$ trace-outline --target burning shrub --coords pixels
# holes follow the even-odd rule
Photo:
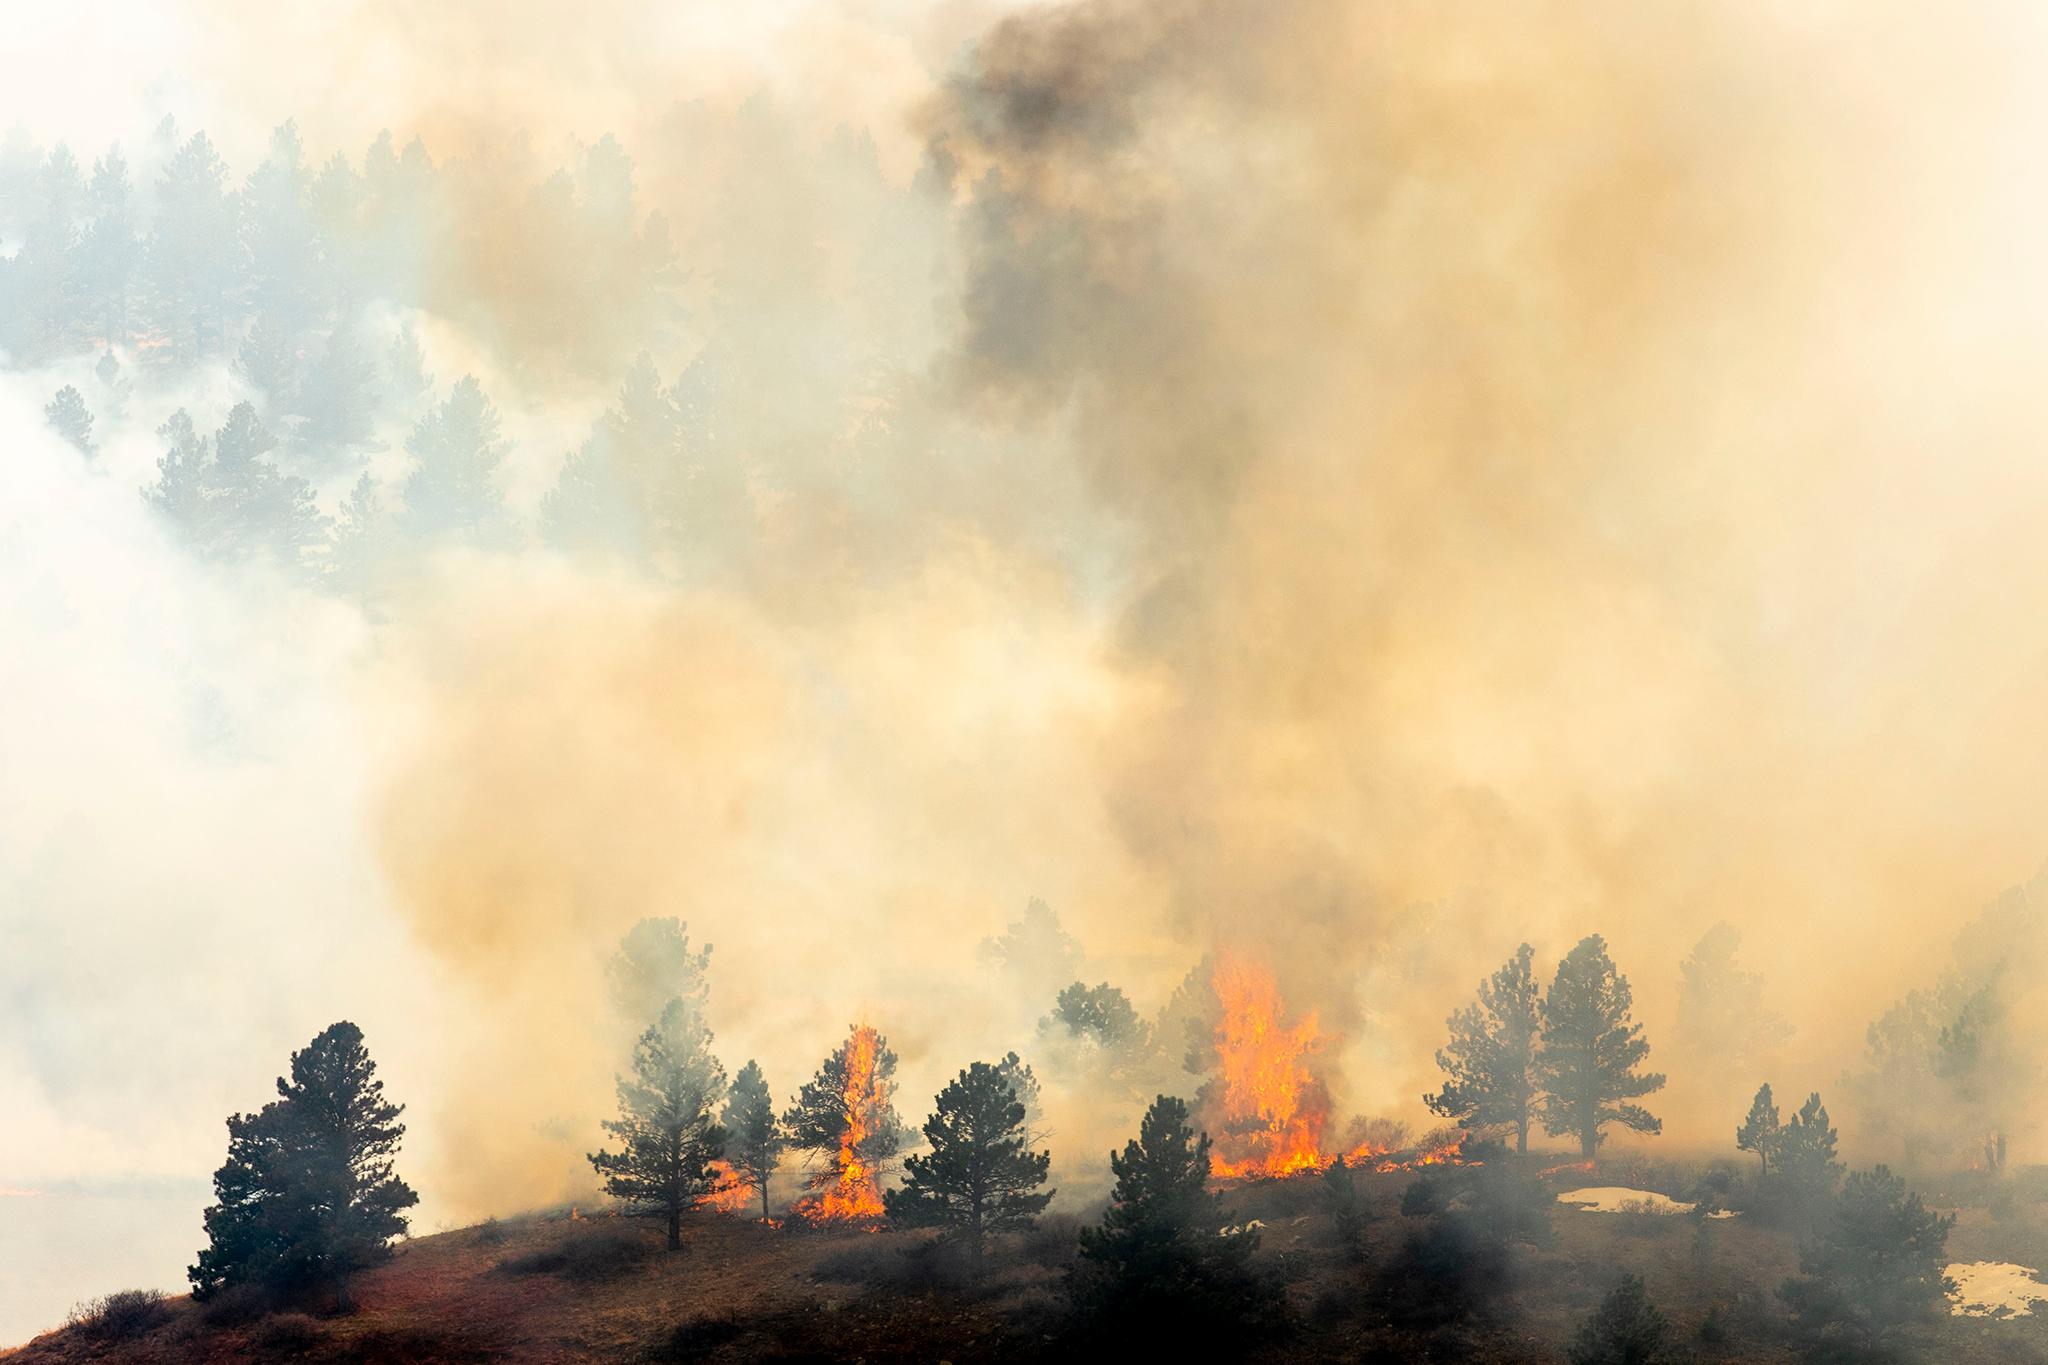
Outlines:
[[[1649,1301],[1642,1279],[1634,1275],[1625,1275],[1606,1296],[1598,1309],[1581,1327],[1574,1340],[1569,1357],[1573,1365],[1650,1365],[1659,1358],[1667,1329],[1666,1318]]]
[[[1314,1014],[1289,1025],[1274,976],[1262,966],[1242,959],[1227,959],[1217,964],[1211,979],[1219,1009],[1212,1049],[1214,1077],[1201,1094],[1202,1107],[1217,1135],[1212,1173],[1225,1177],[1253,1175],[1279,1176],[1319,1168],[1325,1161],[1322,1145],[1330,1108],[1329,1094],[1306,1061],[1321,1044]]]
[[[96,1341],[125,1341],[145,1335],[169,1319],[170,1309],[163,1294],[156,1290],[131,1289],[118,1291],[83,1302],[72,1309],[66,1324],[79,1334]]]

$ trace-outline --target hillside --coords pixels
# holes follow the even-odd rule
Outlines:
[[[1075,1345],[1064,1328],[1063,1265],[1073,1254],[1076,1222],[1059,1217],[1002,1248],[977,1286],[953,1256],[919,1232],[779,1229],[705,1212],[689,1221],[684,1252],[663,1254],[658,1228],[637,1221],[550,1212],[404,1241],[389,1264],[358,1278],[356,1312],[341,1317],[267,1312],[229,1299],[205,1306],[171,1300],[161,1320],[129,1339],[105,1339],[77,1326],[46,1334],[6,1357],[9,1365],[91,1361],[146,1363],[294,1360],[317,1362],[900,1360],[1074,1359]],[[1640,1274],[1669,1321],[1673,1360],[1793,1361],[1774,1287],[1797,1266],[1796,1238],[1741,1218],[1719,1220],[1555,1208],[1550,1247],[1516,1246],[1503,1263],[1476,1249],[1464,1260],[1443,1258],[1442,1217],[1399,1213],[1406,1174],[1369,1178],[1370,1219],[1357,1257],[1342,1248],[1316,1176],[1246,1184],[1229,1191],[1232,1206],[1263,1223],[1260,1263],[1284,1285],[1291,1323],[1235,1353],[1252,1360],[1561,1360],[1574,1330],[1623,1271]],[[1944,1319],[1901,1347],[1905,1359],[1974,1362],[2048,1361],[2048,1317]],[[1950,1246],[1952,1259],[2043,1263],[2048,1237],[2038,1203],[2018,1213],[1963,1206]],[[1558,1183],[1678,1189],[1684,1168],[1649,1170],[1617,1162]]]

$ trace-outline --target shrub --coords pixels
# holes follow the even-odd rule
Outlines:
[[[1650,1303],[1641,1277],[1626,1274],[1577,1333],[1569,1354],[1572,1365],[1649,1365],[1658,1359],[1668,1326],[1662,1314]]]
[[[1019,1241],[1019,1248],[1025,1259],[1035,1264],[1052,1268],[1063,1268],[1071,1265],[1078,1253],[1081,1222],[1076,1216],[1065,1214],[1050,1214],[1041,1218],[1035,1227],[1023,1234]]]
[[[696,1318],[674,1327],[651,1354],[651,1360],[676,1365],[708,1359],[742,1337],[745,1329],[730,1313]]]
[[[169,1318],[170,1310],[163,1294],[155,1290],[130,1289],[118,1291],[83,1302],[72,1309],[66,1324],[82,1335],[97,1341],[117,1341],[134,1339],[154,1330]]]
[[[1865,1349],[1894,1342],[1907,1325],[1940,1316],[1953,1283],[1945,1277],[1946,1241],[1956,1217],[1934,1214],[1884,1166],[1849,1176],[1822,1226],[1820,1235],[1800,1250],[1800,1275],[1785,1281],[1779,1291],[1800,1327],[1819,1344]]]
[[[263,1360],[285,1360],[307,1353],[323,1343],[327,1334],[317,1320],[302,1312],[287,1312],[264,1319],[250,1336],[250,1344]]]
[[[1428,1216],[1440,1212],[1446,1201],[1442,1184],[1435,1177],[1423,1176],[1417,1178],[1404,1189],[1400,1203],[1400,1211],[1403,1216],[1412,1217]]]
[[[1377,1294],[1389,1319],[1399,1325],[1430,1329],[1474,1316],[1507,1286],[1509,1260],[1506,1242],[1489,1234],[1468,1215],[1452,1213],[1412,1230],[1393,1259],[1383,1268],[1376,1282]]]
[[[579,1283],[597,1283],[617,1278],[639,1267],[652,1253],[649,1243],[632,1227],[616,1224],[584,1231],[570,1232],[561,1242],[501,1261],[497,1267],[501,1272],[514,1275],[557,1274]]]

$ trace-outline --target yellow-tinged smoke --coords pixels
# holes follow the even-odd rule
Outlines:
[[[613,1063],[597,985],[601,955],[641,915],[677,914],[713,944],[713,1025],[730,1060],[758,1053],[787,1092],[863,1010],[904,1056],[904,1096],[922,1096],[983,1049],[1023,1045],[1040,1002],[991,1001],[972,977],[972,944],[1035,891],[1147,1006],[1210,947],[1262,954],[1341,1044],[1340,1108],[1415,1112],[1445,1014],[1526,937],[1547,969],[1583,933],[1605,933],[1657,1043],[1684,951],[1724,919],[1798,1031],[1779,1088],[1830,1088],[1897,991],[1925,980],[1961,919],[2048,854],[2039,816],[2048,465],[2038,457],[2042,197],[2024,170],[2044,123],[2026,77],[2043,44],[2023,7],[1358,3],[1162,1],[1031,8],[992,27],[917,114],[955,241],[934,302],[947,343],[911,402],[1001,442],[1005,457],[971,469],[920,420],[829,509],[757,498],[773,553],[713,585],[676,589],[529,555],[452,561],[399,606],[369,698],[393,722],[373,828],[395,896],[477,1007],[447,1070],[479,1077],[435,1107],[445,1198],[478,1208],[574,1182]],[[480,255],[436,283],[527,336],[582,294],[504,302],[533,282],[513,256]],[[1727,1129],[1747,1094],[1699,1093],[1678,1076],[1661,1101],[1675,1138]],[[647,199],[690,215],[679,150],[635,110]],[[518,126],[458,79],[411,102],[419,125]],[[447,45],[441,22],[382,31],[400,70]],[[544,111],[581,99],[577,47],[567,74],[529,71]],[[541,8],[513,12],[496,40],[527,52],[555,31]],[[659,81],[634,60],[618,88]]]

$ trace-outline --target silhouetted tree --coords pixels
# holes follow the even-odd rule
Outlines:
[[[1785,1188],[1790,1203],[1802,1210],[1813,1210],[1832,1193],[1844,1167],[1836,1158],[1837,1136],[1818,1092],[1811,1094],[1796,1115],[1779,1131],[1773,1144],[1778,1176]]]
[[[601,1151],[589,1156],[607,1191],[638,1213],[665,1217],[669,1250],[680,1249],[681,1214],[712,1188],[711,1163],[721,1156],[726,1136],[712,1115],[727,1086],[723,1068],[709,1050],[710,1034],[697,1011],[681,1000],[671,1000],[659,1018],[641,1037],[634,1051],[631,1079],[621,1076],[616,1083],[620,1117],[602,1125],[620,1144],[619,1152]]]
[[[1208,1187],[1210,1175],[1209,1138],[1191,1129],[1186,1102],[1161,1094],[1143,1116],[1138,1137],[1109,1158],[1115,1181],[1110,1205],[1098,1226],[1082,1230],[1073,1280],[1077,1301],[1107,1330],[1145,1336],[1170,1323],[1193,1335],[1209,1330],[1220,1342],[1254,1326],[1264,1308],[1250,1272],[1250,1257],[1257,1244],[1258,1231],[1237,1225]]]
[[[1661,1133],[1661,1121],[1630,1101],[1663,1087],[1665,1076],[1635,1070],[1649,1050],[1642,1028],[1630,1019],[1632,996],[1626,979],[1617,973],[1599,934],[1583,939],[1560,963],[1541,1008],[1542,1025],[1539,1073],[1544,1090],[1540,1111],[1545,1130],[1553,1136],[1569,1134],[1578,1138],[1584,1158],[1593,1158],[1607,1124],[1618,1123],[1638,1132]]]
[[[1736,1132],[1736,1144],[1739,1150],[1753,1152],[1759,1157],[1761,1174],[1768,1175],[1780,1134],[1780,1117],[1769,1083],[1764,1083],[1759,1089],[1745,1119]]]
[[[88,410],[81,394],[75,387],[67,384],[61,388],[44,408],[45,419],[53,429],[83,455],[90,457],[97,453],[97,448],[90,435],[94,419]]]
[[[1816,1342],[1866,1351],[1899,1343],[1899,1333],[1911,1324],[1939,1316],[1955,1283],[1945,1276],[1946,1240],[1956,1218],[1927,1211],[1917,1193],[1907,1193],[1903,1181],[1881,1165],[1870,1171],[1850,1174],[1817,1236],[1800,1249],[1800,1275],[1786,1280],[1778,1291],[1800,1328]]]
[[[978,1264],[986,1234],[1028,1227],[1051,1199],[1052,1192],[1038,1192],[1047,1179],[1049,1152],[1031,1152],[1025,1126],[1026,1111],[1009,1076],[987,1063],[975,1062],[936,1096],[935,1110],[922,1127],[931,1151],[905,1158],[903,1186],[888,1191],[884,1200],[890,1218],[909,1224],[945,1227],[965,1239]]]
[[[278,1097],[256,1114],[229,1118],[229,1155],[214,1177],[216,1203],[204,1213],[209,1243],[188,1272],[197,1298],[207,1298],[226,1286],[247,1283],[292,1293],[330,1285],[340,1305],[347,1306],[349,1275],[386,1257],[389,1240],[407,1229],[403,1211],[417,1203],[417,1196],[392,1170],[402,1134],[401,1107],[386,1100],[358,1028],[345,1020],[329,1027],[291,1057],[290,1078],[277,1081]]]
[[[1625,1274],[1615,1288],[1606,1295],[1597,1311],[1583,1323],[1574,1339],[1569,1356],[1572,1365],[1651,1365],[1660,1358],[1668,1325],[1663,1315],[1650,1303],[1641,1277]]]
[[[1478,1000],[1449,1017],[1450,1041],[1435,1056],[1447,1079],[1440,1091],[1423,1097],[1430,1110],[1469,1129],[1507,1123],[1516,1129],[1518,1153],[1525,1154],[1536,1087],[1536,1049],[1539,1019],[1539,993],[1532,971],[1533,950],[1525,943],[1504,966],[1480,985]]]
[[[732,1171],[759,1193],[763,1222],[769,1221],[769,1182],[787,1143],[774,1110],[772,1097],[759,1065],[750,1059],[735,1077],[721,1119],[726,1135],[725,1158]]]

